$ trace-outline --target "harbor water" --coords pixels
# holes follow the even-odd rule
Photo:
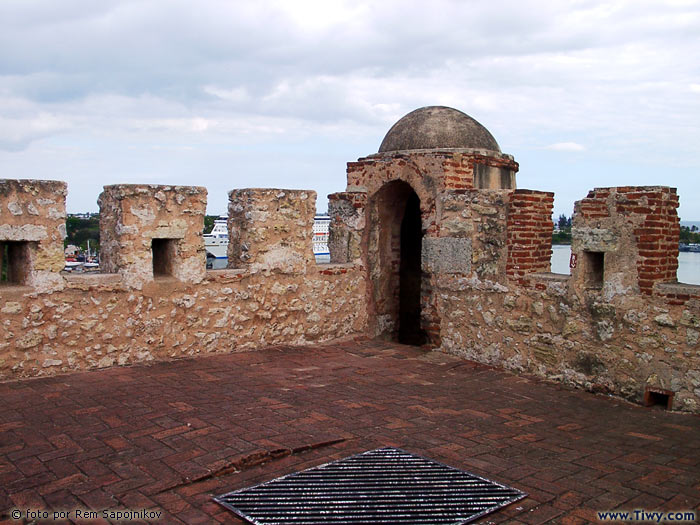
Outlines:
[[[683,283],[700,285],[700,252],[679,252],[679,265],[677,273],[678,281]],[[570,274],[569,264],[571,251],[569,245],[552,245],[551,271],[554,273]],[[213,269],[227,268],[227,259],[213,259]],[[326,255],[316,257],[317,263],[321,264],[330,262],[330,256]]]
[[[696,252],[679,252],[679,265],[677,273],[677,280],[682,283],[700,285],[700,253]],[[571,251],[569,245],[552,245],[551,271],[554,273],[570,274],[569,265]]]

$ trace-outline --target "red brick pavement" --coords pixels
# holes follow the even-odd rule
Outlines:
[[[83,373],[0,384],[0,523],[12,523],[11,510],[58,510],[149,509],[162,512],[162,523],[242,523],[211,500],[211,496],[377,447],[396,446],[527,491],[530,497],[484,519],[482,523],[597,523],[595,510],[630,509],[700,510],[700,418],[630,405],[622,401],[572,390],[416,348],[367,340],[305,348],[287,347]]]

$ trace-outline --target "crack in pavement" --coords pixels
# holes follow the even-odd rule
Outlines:
[[[347,441],[346,437],[337,439],[302,445],[298,447],[290,448],[280,448],[269,450],[262,450],[253,452],[238,458],[214,470],[200,476],[191,479],[187,477],[181,482],[163,489],[156,493],[159,494],[179,488],[195,484],[214,478],[237,472],[241,472],[258,465],[290,456],[333,445]]]

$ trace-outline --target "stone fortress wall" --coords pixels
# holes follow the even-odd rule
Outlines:
[[[398,146],[391,146],[391,130],[378,153],[348,164],[347,191],[329,195],[331,265],[317,265],[312,255],[311,237],[316,195],[311,190],[243,189],[229,192],[229,269],[206,271],[202,232],[207,190],[197,187],[138,185],[106,186],[100,198],[102,274],[62,274],[66,184],[52,181],[0,181],[0,243],[9,258],[8,281],[0,285],[0,379],[10,379],[283,344],[302,345],[360,335],[420,344],[514,371],[524,372],[636,401],[670,402],[674,409],[700,413],[700,287],[675,282],[679,233],[676,190],[666,187],[596,188],[574,206],[571,276],[550,273],[553,193],[516,188],[517,162],[501,152],[491,134],[460,111],[456,122],[445,127],[465,124],[470,131],[462,142],[438,136],[440,148],[423,137],[416,147],[404,128]],[[427,117],[442,116],[447,108],[431,109]]]
[[[229,352],[279,344],[303,345],[362,333],[367,322],[364,305],[364,276],[359,265],[315,265],[310,241],[316,193],[291,190],[242,190],[232,193],[230,226],[247,253],[232,258],[237,268],[207,271],[202,233],[207,190],[197,187],[141,185],[108,185],[100,197],[102,274],[62,274],[66,184],[51,181],[1,180],[0,191],[0,244],[12,244],[10,268],[24,269],[22,275],[10,272],[9,281],[0,285],[0,311],[3,333],[0,337],[0,379],[13,379],[220,352]]]

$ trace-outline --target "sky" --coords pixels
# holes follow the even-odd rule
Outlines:
[[[104,185],[126,182],[207,186],[209,214],[226,213],[228,191],[235,188],[262,187],[313,189],[319,193],[317,210],[327,210],[326,194],[345,190],[345,163],[375,153],[387,131],[399,118],[418,107],[448,105],[471,115],[489,129],[503,149],[519,162],[518,187],[556,192],[554,215],[573,213],[573,203],[594,187],[628,185],[666,185],[679,188],[682,220],[700,220],[700,0],[550,0],[431,1],[233,0],[1,0],[0,5],[0,177],[63,180],[69,183],[68,212],[98,211],[97,199]]]

